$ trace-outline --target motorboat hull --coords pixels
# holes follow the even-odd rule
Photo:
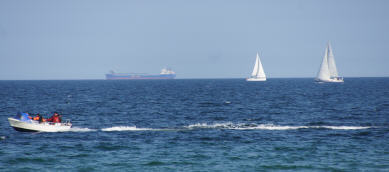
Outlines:
[[[70,123],[57,123],[45,122],[39,123],[38,121],[34,121],[32,120],[27,122],[18,120],[19,119],[12,118],[8,118],[8,120],[12,128],[13,127],[16,131],[27,132],[60,132],[67,131],[71,128],[72,124]]]

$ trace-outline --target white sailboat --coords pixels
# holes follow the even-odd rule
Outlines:
[[[329,42],[326,48],[322,63],[317,76],[315,80],[318,82],[344,82],[343,79],[343,77],[339,77],[338,74],[337,70],[333,53],[331,47],[330,43]]]
[[[256,59],[253,71],[250,77],[245,80],[248,81],[266,81],[266,75],[265,75],[263,67],[259,57],[258,52],[257,51]]]

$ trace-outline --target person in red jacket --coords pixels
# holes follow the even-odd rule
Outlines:
[[[54,112],[54,115],[45,121],[56,123],[60,123],[61,121],[61,119],[60,114],[59,116],[57,112]]]

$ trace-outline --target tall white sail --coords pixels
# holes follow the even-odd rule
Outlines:
[[[330,73],[330,77],[338,77],[338,74],[335,61],[334,57],[330,43],[328,43],[328,66]]]
[[[259,60],[259,56],[257,52],[256,60],[255,63],[254,68],[251,75],[253,77],[257,76],[258,72]]]
[[[248,81],[266,81],[266,75],[265,75],[263,67],[259,57],[259,54],[257,53],[256,59],[255,61],[254,68],[252,72],[251,77],[246,80]]]
[[[258,78],[266,78],[266,75],[265,75],[263,67],[260,59],[258,54],[257,52],[257,57],[256,57],[258,65],[258,68],[256,76]]]
[[[328,46],[325,51],[325,54],[322,61],[321,66],[318,73],[317,78],[317,80],[329,80],[330,78],[330,74],[328,66]]]

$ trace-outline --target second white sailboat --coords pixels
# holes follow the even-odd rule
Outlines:
[[[257,51],[256,59],[253,71],[250,77],[245,80],[248,81],[266,81],[266,75],[265,75],[263,67],[259,57],[258,52]]]
[[[334,57],[330,43],[329,42],[325,51],[325,54],[322,61],[318,74],[315,80],[318,82],[344,82],[343,79],[343,77],[339,77],[338,74],[336,66]]]

